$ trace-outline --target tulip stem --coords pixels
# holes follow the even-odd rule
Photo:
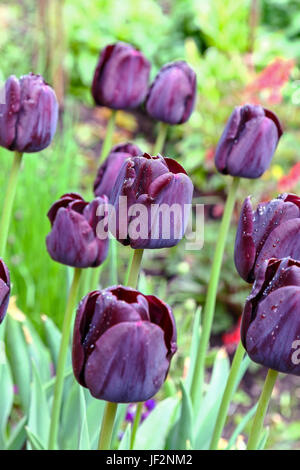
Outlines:
[[[80,277],[83,270],[79,268],[75,268],[72,284],[70,290],[63,324],[62,335],[58,360],[55,385],[50,429],[49,438],[49,449],[54,450],[56,446],[60,413],[62,398],[66,360],[68,351],[73,315],[77,300],[77,296],[80,282]]]
[[[142,249],[135,249],[133,253],[131,261],[128,276],[125,285],[130,287],[137,288],[138,279],[144,250]]]
[[[111,148],[112,144],[112,139],[115,127],[116,116],[117,112],[116,110],[112,110],[111,115],[108,122],[106,130],[106,134],[103,142],[100,156],[99,163],[100,164],[104,161],[108,154]]]
[[[158,133],[155,144],[154,145],[153,151],[153,155],[156,155],[163,152],[164,145],[166,140],[168,128],[168,124],[163,122],[160,122],[159,124],[159,128]]]
[[[111,441],[114,423],[117,411],[118,405],[117,403],[107,402],[102,423],[100,435],[99,439],[98,450],[110,450],[111,445]]]
[[[232,364],[223,395],[216,422],[210,446],[210,450],[217,450],[219,441],[225,424],[229,406],[235,389],[238,375],[245,351],[241,341],[240,341],[235,353]]]
[[[23,154],[16,151],[14,155],[13,164],[11,169],[6,192],[0,225],[0,257],[4,257],[7,242],[8,234],[11,218],[12,211],[15,198],[19,172],[20,170],[22,159]]]
[[[239,180],[239,177],[234,177],[229,191],[220,228],[219,235],[216,245],[208,287],[204,311],[202,332],[198,346],[197,358],[191,389],[191,396],[193,405],[196,406],[197,400],[201,399],[204,379],[205,360],[209,343],[213,321],[218,287],[223,256],[232,214],[234,207]]]
[[[256,450],[261,438],[264,421],[273,389],[279,372],[269,369],[264,385],[258,404],[258,407],[254,419],[247,446],[247,450]]]
[[[140,424],[143,407],[143,402],[139,402],[137,405],[136,412],[132,428],[131,439],[130,446],[130,450],[133,450],[135,442],[136,435],[138,428],[139,424]]]

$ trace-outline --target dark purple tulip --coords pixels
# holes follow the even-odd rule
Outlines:
[[[172,125],[184,123],[188,120],[194,108],[196,97],[196,75],[192,68],[184,61],[179,61],[167,64],[161,68],[150,88],[146,100],[146,109],[149,115],[155,119]]]
[[[282,372],[300,376],[300,263],[290,258],[283,259],[273,259],[265,261],[258,272],[252,291],[246,302],[242,318],[241,333],[242,342],[247,352],[252,360],[269,368]]]
[[[118,145],[112,148],[108,156],[102,165],[99,167],[96,179],[94,185],[94,192],[95,196],[103,196],[104,194],[110,199],[111,195],[119,173],[121,167],[126,159],[132,156],[137,156],[143,153],[138,146],[130,143]]]
[[[98,64],[95,71],[92,87],[92,94],[96,104],[114,109],[133,109],[139,106],[143,102],[147,92],[151,65],[142,53],[129,44],[119,42],[115,44],[106,46],[101,52]]]
[[[171,359],[176,351],[176,329],[173,315],[169,306],[155,296],[146,296],[137,291],[127,287],[115,286],[102,291],[95,291],[90,293],[80,302],[77,312],[74,329],[72,358],[75,377],[81,385],[88,388],[94,397],[112,402],[126,403],[144,401],[156,394],[162,385],[168,372]]]
[[[175,246],[182,238],[185,232],[191,207],[193,192],[193,185],[182,166],[174,160],[169,158],[164,158],[160,155],[155,157],[145,154],[142,156],[132,157],[123,163],[111,197],[111,204],[115,207],[116,217],[116,231],[111,230],[118,240],[125,245],[129,245],[133,248],[146,248],[151,249]],[[126,204],[122,203],[125,198]]]
[[[108,251],[108,236],[104,239],[98,238],[96,233],[97,225],[103,217],[97,215],[97,211],[101,205],[106,207],[107,203],[107,197],[93,199],[91,203],[86,202],[78,193],[69,193],[64,195],[52,205],[48,213],[48,216],[52,226],[52,230],[48,235],[46,241],[48,251],[50,255],[54,260],[67,265],[80,268],[95,267],[99,266],[105,259]],[[104,217],[105,210],[103,210]]]
[[[38,152],[50,145],[56,130],[58,115],[58,104],[55,93],[51,87],[45,83],[44,79],[39,75],[32,74],[22,76],[19,80],[13,75],[8,78],[5,85],[5,104],[0,104],[0,145],[10,150],[28,153]]]
[[[235,244],[234,258],[237,271],[244,280],[251,283],[254,281],[257,272],[265,260],[272,258],[277,258],[290,257],[300,260],[300,198],[292,194],[282,194],[277,198],[265,203],[258,204],[256,211],[252,211],[252,206],[250,197],[246,198],[242,208],[238,226]]]
[[[3,320],[7,311],[8,306],[9,302],[10,292],[10,278],[9,271],[6,265],[2,259],[0,259],[0,325]]]
[[[236,107],[230,117],[219,141],[215,155],[215,164],[218,171],[225,174],[247,178],[258,178],[266,171],[269,166],[279,140],[283,132],[279,121],[276,114],[258,105],[248,105]]]

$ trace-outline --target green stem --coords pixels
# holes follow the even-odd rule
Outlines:
[[[110,254],[109,252],[110,260],[110,275],[109,273],[110,281],[110,285],[117,285],[118,283],[118,241],[114,238],[113,237],[110,241]]]
[[[80,282],[80,278],[82,270],[78,268],[75,268],[72,284],[70,290],[63,324],[62,335],[57,368],[52,411],[49,439],[49,449],[54,450],[56,446],[60,413],[63,389],[64,381],[64,375],[69,343],[72,324],[73,315],[77,300],[78,290]]]
[[[160,122],[159,124],[159,128],[157,137],[156,141],[154,145],[153,151],[153,155],[156,155],[163,152],[164,145],[166,140],[168,128],[168,124],[163,122]]]
[[[23,153],[15,152],[14,157],[13,164],[11,169],[6,192],[0,225],[0,257],[4,257],[8,235],[9,228],[11,219],[12,210],[15,198],[17,183],[22,160]]]
[[[269,369],[264,385],[258,404],[258,407],[254,419],[248,442],[247,450],[256,450],[260,440],[263,427],[264,421],[269,403],[272,393],[278,374],[278,372],[271,369]]]
[[[112,110],[110,118],[107,125],[105,138],[103,142],[100,156],[99,160],[99,164],[103,163],[104,160],[107,156],[112,146],[112,139],[115,127],[116,115],[117,111],[116,110]]]
[[[107,402],[104,414],[100,435],[99,440],[98,450],[110,450],[111,445],[111,441],[114,423],[117,411],[118,403]]]
[[[197,400],[201,397],[204,377],[205,360],[208,348],[215,308],[220,273],[225,246],[236,197],[237,190],[240,178],[234,177],[230,188],[225,206],[218,239],[216,245],[212,267],[207,293],[204,311],[202,331],[198,347],[197,361],[194,373],[191,390],[192,403],[195,407]]]
[[[125,284],[134,288],[138,287],[137,286],[138,278],[140,270],[141,263],[143,255],[143,249],[135,249],[133,253],[132,258],[130,263],[130,267],[128,277]]]
[[[223,395],[221,404],[219,410],[217,419],[212,438],[210,446],[210,450],[216,450],[225,424],[229,406],[235,389],[238,375],[245,351],[241,341],[240,341],[235,353],[230,372],[228,377],[226,386]]]
[[[132,428],[131,439],[130,446],[130,450],[133,450],[135,441],[136,435],[141,418],[143,407],[143,403],[141,402],[140,401],[137,405],[136,412]]]

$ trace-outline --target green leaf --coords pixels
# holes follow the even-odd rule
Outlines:
[[[170,429],[174,422],[175,414],[178,403],[178,398],[168,398],[158,403],[158,404],[147,418],[140,426],[137,433],[134,450],[160,450],[165,448],[166,439]]]
[[[42,445],[46,448],[47,447],[49,430],[50,424],[50,417],[49,408],[44,389],[42,385],[40,376],[34,361],[32,361],[32,369],[33,375],[31,387],[31,397],[28,420],[28,429],[32,435],[37,436]]]
[[[218,353],[215,360],[212,373],[211,379],[205,395],[199,407],[194,430],[194,449],[208,449],[218,413],[221,401],[228,377],[230,364],[229,365],[229,360],[225,350],[221,349]]]
[[[10,369],[9,364],[7,360],[4,341],[0,338],[0,382],[1,386],[0,401],[0,449],[5,449],[7,440],[7,422],[10,415],[11,410],[13,402],[13,383]]]
[[[118,450],[130,450],[131,434],[131,426],[129,423],[126,428],[122,438],[118,447]]]
[[[6,445],[6,450],[21,450],[23,446],[26,439],[26,434],[25,425],[27,421],[27,416],[24,416],[17,424],[13,430],[12,430]]]
[[[170,434],[170,440],[169,438],[168,448],[172,449],[181,450],[185,450],[187,447],[187,443],[189,443],[189,446],[193,446],[193,410],[191,400],[188,392],[184,383],[181,381],[180,386],[182,394],[182,398],[180,404],[180,413],[179,418]]]
[[[201,307],[200,307],[196,309],[193,326],[192,338],[189,357],[190,357],[190,363],[188,373],[188,375],[186,379],[186,386],[188,391],[190,391],[194,370],[197,359],[197,355],[198,347],[200,336],[200,329],[201,311]]]
[[[79,407],[80,405],[79,412],[79,431],[78,450],[90,450],[90,441],[87,420],[86,405],[85,396],[82,387],[80,387],[79,390]]]
[[[236,428],[232,434],[230,439],[226,448],[226,450],[230,450],[234,445],[238,436],[241,434],[248,423],[251,420],[255,413],[258,405],[257,402],[247,413],[243,418]]]
[[[12,374],[14,381],[18,388],[21,404],[25,414],[28,414],[29,409],[30,397],[31,367],[29,356],[27,343],[26,343],[21,323],[13,318],[12,316],[8,315],[7,322],[6,341],[8,358],[11,366]]]
[[[256,450],[264,450],[265,447],[269,436],[270,430],[268,426],[264,431],[263,430],[262,436],[259,442]]]
[[[62,336],[61,332],[52,320],[52,319],[45,315],[43,315],[42,318],[44,326],[46,337],[46,341],[51,353],[51,357],[55,367],[56,370],[57,366],[59,352],[61,340],[61,336]]]
[[[30,427],[25,426],[26,433],[30,444],[30,449],[35,450],[46,450],[46,448],[36,435],[28,428]]]
[[[32,361],[35,365],[38,371],[39,376],[42,384],[50,380],[51,376],[51,361],[50,354],[48,350],[42,341],[39,335],[28,319],[26,319],[23,328],[24,333],[28,346],[29,354]]]

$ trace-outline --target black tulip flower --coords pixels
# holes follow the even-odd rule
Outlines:
[[[146,100],[146,109],[149,115],[155,119],[172,125],[185,123],[189,118],[194,108],[196,97],[196,75],[192,68],[184,61],[177,61],[163,66],[156,77],[149,90]]]
[[[123,164],[126,159],[132,156],[137,156],[143,153],[138,146],[130,143],[126,143],[124,144],[120,144],[112,148],[108,156],[102,165],[99,167],[96,179],[94,183],[94,192],[95,196],[103,196],[104,194],[110,199],[111,195],[117,179],[120,170]]]
[[[115,208],[116,229],[114,235],[124,245],[130,245],[133,249],[142,248],[154,249],[175,246],[182,238],[185,232],[191,207],[193,192],[193,185],[182,166],[171,158],[164,158],[160,155],[155,157],[145,154],[143,156],[131,157],[125,161],[119,173],[111,199],[111,203]]]
[[[129,44],[118,42],[118,43],[106,46],[102,51],[95,72],[92,87],[92,94],[96,104],[113,109],[133,109],[137,107],[144,101],[147,91],[151,65],[142,53]]]
[[[127,287],[117,286],[101,291],[95,291],[88,294],[80,303],[77,312],[74,329],[72,358],[75,377],[81,385],[88,388],[94,397],[112,402],[126,403],[144,401],[156,394],[162,385],[168,372],[171,359],[176,351],[176,329],[173,315],[169,306],[155,296],[146,296],[137,291]]]
[[[242,318],[241,333],[242,342],[251,359],[255,362],[277,371],[300,376],[300,263],[290,258],[274,259],[265,261],[258,272],[252,291],[246,302]]]
[[[253,211],[250,197],[246,198],[242,208],[238,226],[235,244],[234,258],[237,271],[244,280],[251,283],[254,281],[257,272],[266,259],[275,258],[291,257],[300,260],[300,198],[292,194],[283,194],[268,202],[259,204],[255,212]]]
[[[7,311],[8,306],[9,302],[10,292],[10,278],[9,271],[6,265],[2,259],[0,259],[0,325],[3,320]]]
[[[270,164],[279,140],[283,132],[279,121],[276,115],[272,112],[258,105],[248,105],[236,107],[230,117],[219,141],[215,155],[215,164],[218,171],[224,174],[247,178],[258,178],[266,171]]]
[[[78,193],[69,193],[64,195],[52,205],[48,213],[48,217],[51,223],[52,229],[46,238],[47,249],[52,259],[66,265],[79,268],[96,267],[100,265],[106,258],[108,251],[108,237],[99,238],[97,235],[97,225],[104,216],[107,203],[106,195],[102,198],[97,198],[88,204]]]
[[[56,130],[58,115],[58,104],[55,93],[51,87],[46,83],[40,75],[29,74],[21,77],[19,80],[14,76],[9,77],[5,84],[4,96],[5,100],[4,104],[0,102],[0,145],[5,148],[23,153],[29,153],[38,152],[50,145]]]

